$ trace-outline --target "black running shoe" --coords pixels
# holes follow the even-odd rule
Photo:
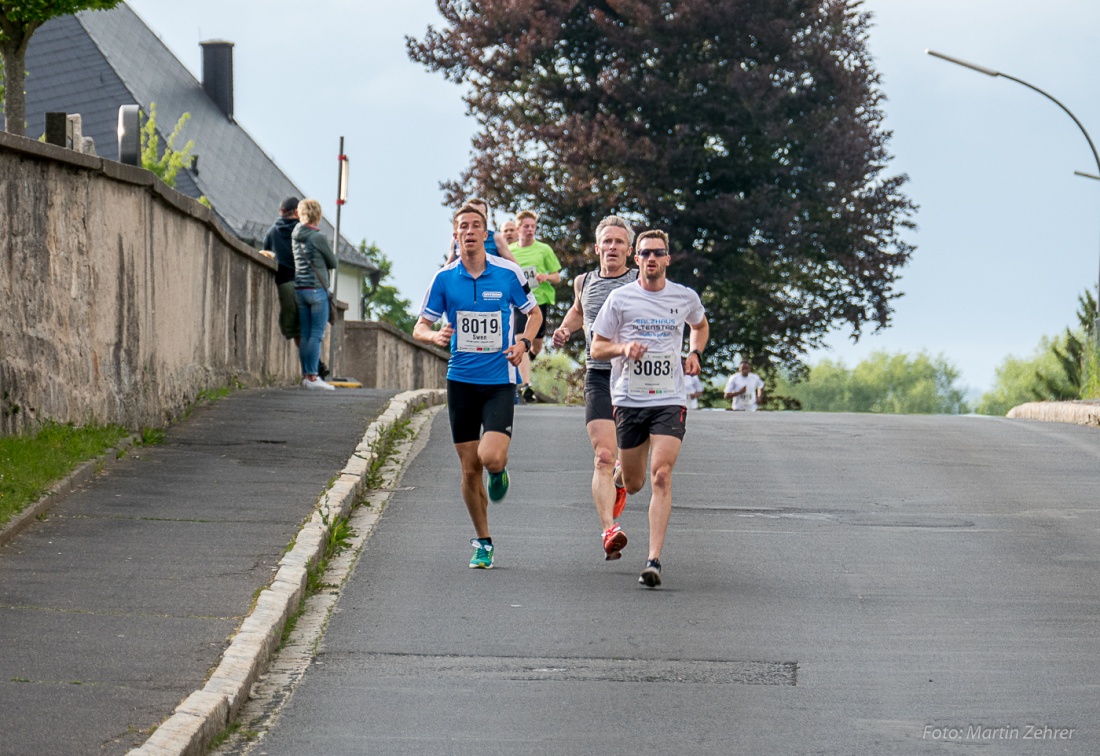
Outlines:
[[[639,582],[650,588],[655,588],[661,586],[661,565],[659,559],[650,559],[641,573],[639,577]]]

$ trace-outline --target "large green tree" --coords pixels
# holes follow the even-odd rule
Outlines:
[[[882,125],[880,80],[866,45],[870,16],[846,0],[436,0],[446,25],[407,42],[411,58],[467,86],[465,102],[479,124],[471,164],[459,179],[444,185],[451,204],[476,192],[501,208],[533,207],[541,211],[540,230],[573,272],[591,267],[591,233],[602,216],[613,212],[670,232],[674,257],[670,277],[701,291],[711,319],[712,358],[731,365],[739,353],[759,364],[776,358],[791,365],[835,328],[849,329],[853,337],[890,322],[896,277],[913,250],[901,237],[916,207],[901,191],[906,176],[886,174],[888,133]]]
[[[0,0],[0,57],[3,63],[4,91],[4,116],[5,130],[14,134],[25,135],[25,55],[28,44],[33,34],[40,26],[53,17],[75,13],[82,10],[99,10],[114,8],[122,0]]]

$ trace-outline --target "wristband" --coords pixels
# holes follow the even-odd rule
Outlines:
[[[703,355],[702,350],[694,349],[689,352],[689,356],[691,354],[695,354],[698,358],[701,363],[702,359]]]
[[[525,352],[530,353],[532,346],[532,344],[530,340],[522,336],[517,339],[517,342],[523,342],[525,346]]]

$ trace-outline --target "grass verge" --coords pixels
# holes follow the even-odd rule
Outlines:
[[[92,426],[84,427],[48,422],[33,435],[10,436],[0,437],[0,527],[49,490],[54,483],[68,474],[82,462],[97,457],[129,435],[127,430],[119,426]]]
[[[348,549],[356,533],[350,526],[350,518],[346,516],[330,520],[327,514],[322,513],[322,521],[328,529],[328,533],[323,554],[316,564],[307,568],[307,581],[305,595],[299,610],[289,617],[284,625],[280,642],[280,648],[284,646],[297,627],[297,623],[305,610],[305,600],[327,589],[335,589],[340,587],[325,580],[330,560]],[[387,428],[371,444],[372,459],[365,480],[367,490],[376,489],[382,484],[384,467],[391,459],[399,442],[412,434],[411,419],[402,419]],[[363,497],[354,503],[353,510],[363,504]],[[293,540],[283,552],[289,552],[295,544]],[[326,488],[330,487],[336,478],[332,478]],[[416,412],[424,408],[418,407]]]
[[[369,490],[376,490],[383,484],[383,468],[389,461],[398,443],[411,434],[411,420],[404,419],[396,422],[385,431],[371,443],[371,451],[373,456],[365,478],[365,487]]]
[[[334,584],[325,582],[325,576],[330,560],[347,549],[355,533],[351,528],[348,517],[340,517],[332,522],[323,514],[322,519],[329,529],[325,544],[324,553],[316,564],[307,567],[307,583],[304,597],[299,609],[287,619],[282,631],[279,647],[283,647],[296,628],[300,618],[305,611],[305,601],[324,590],[339,588]]]

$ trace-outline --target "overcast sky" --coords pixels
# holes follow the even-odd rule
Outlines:
[[[1093,0],[1049,0],[1028,10],[997,0],[870,0],[863,5],[876,16],[869,42],[883,80],[894,173],[909,174],[908,193],[920,206],[917,231],[908,237],[918,248],[902,277],[893,326],[852,345],[844,332],[831,337],[832,349],[809,358],[842,358],[850,367],[874,350],[943,355],[962,371],[961,383],[977,392],[991,387],[996,366],[1008,355],[1030,355],[1042,335],[1053,335],[1075,321],[1076,297],[1100,277],[1100,182],[1074,176],[1074,170],[1100,173],[1085,138],[1067,115],[1043,97],[1009,80],[985,76],[924,55],[929,47],[1021,78],[1059,98],[1100,140],[1100,103],[1096,84],[1100,70],[1100,4]],[[194,73],[200,73],[199,40],[219,38],[235,42],[235,118],[306,193],[319,198],[330,216],[335,200],[338,141],[343,134],[353,173],[341,228],[350,239],[375,241],[395,263],[395,284],[418,307],[450,229],[438,182],[456,177],[468,163],[474,122],[465,116],[460,89],[408,60],[403,39],[440,22],[433,0],[316,0],[307,4],[277,0],[129,0],[139,14]]]

